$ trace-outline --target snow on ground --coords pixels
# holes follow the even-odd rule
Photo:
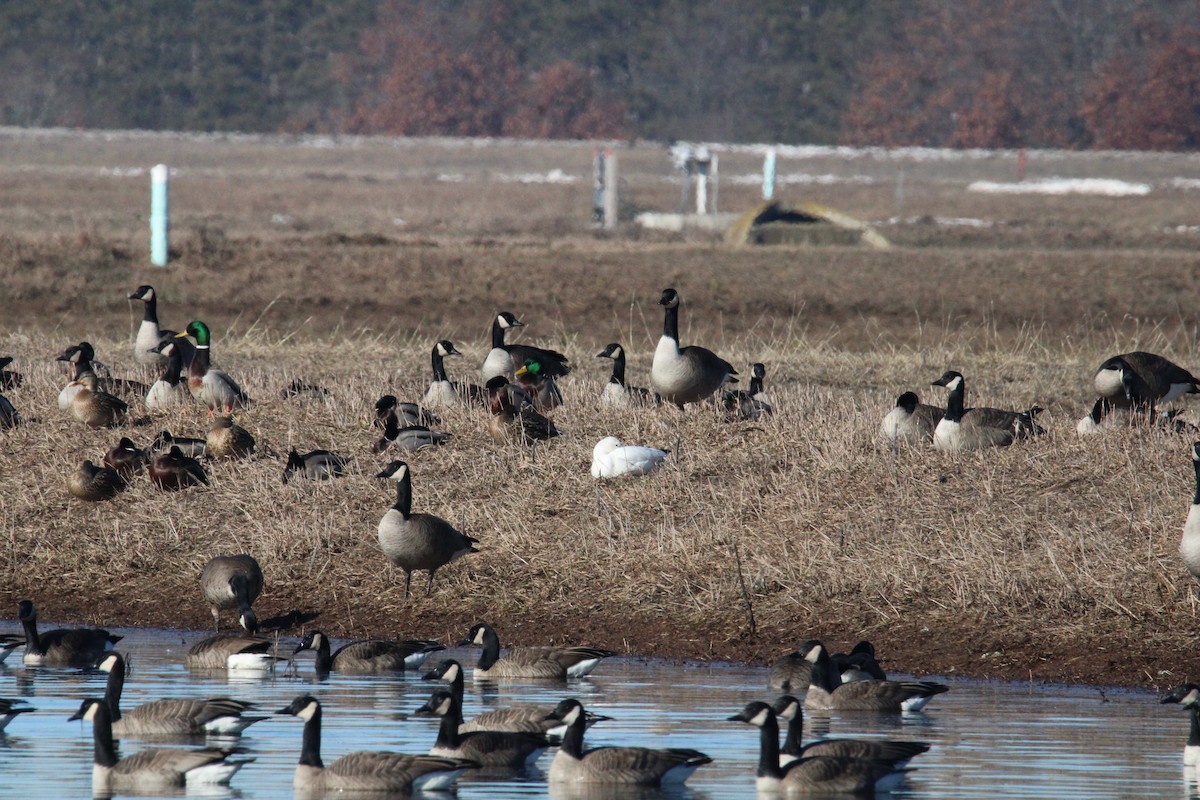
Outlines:
[[[1084,194],[1118,197],[1125,196],[1140,196],[1150,194],[1151,186],[1145,183],[1136,183],[1113,179],[1088,178],[1084,179],[1048,178],[1037,180],[1006,183],[987,181],[974,181],[967,186],[968,191],[997,194],[1042,194],[1051,195]]]

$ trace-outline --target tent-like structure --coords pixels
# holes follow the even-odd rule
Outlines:
[[[726,242],[732,244],[788,244],[865,245],[880,249],[890,247],[889,242],[867,224],[844,213],[816,203],[806,202],[786,206],[778,201],[766,201],[740,215],[726,232]]]

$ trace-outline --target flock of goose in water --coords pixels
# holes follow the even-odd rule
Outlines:
[[[463,720],[464,666],[447,658],[424,678],[444,683],[416,713],[440,718],[439,734],[427,755],[360,751],[326,765],[321,757],[321,702],[307,693],[276,713],[302,719],[304,733],[294,787],[407,793],[448,787],[467,769],[523,769],[556,746],[548,778],[564,784],[679,785],[713,758],[693,749],[584,746],[585,729],[605,719],[569,696],[552,708],[528,706],[490,711],[471,721]],[[253,454],[257,443],[230,415],[252,402],[235,380],[211,364],[211,332],[199,319],[179,333],[159,328],[155,289],[143,285],[128,297],[144,302],[145,315],[135,340],[134,359],[162,371],[153,385],[98,376],[93,346],[82,341],[57,357],[73,366],[73,378],[59,395],[59,407],[90,428],[115,427],[132,421],[125,397],[138,396],[150,413],[199,401],[215,417],[205,439],[184,439],[164,431],[144,450],[125,437],[96,464],[87,459],[66,481],[70,494],[87,501],[111,500],[142,470],[163,491],[208,484],[203,458],[211,462]],[[924,742],[853,739],[802,741],[803,709],[916,714],[948,686],[936,682],[888,680],[866,641],[846,654],[832,654],[815,639],[771,665],[767,689],[784,693],[772,704],[754,701],[728,719],[759,727],[758,789],[807,794],[872,794],[900,786],[911,760],[930,749]],[[264,717],[252,704],[226,697],[157,700],[125,711],[120,706],[127,662],[113,647],[122,637],[91,627],[38,632],[37,608],[23,599],[17,609],[24,633],[0,635],[0,661],[23,646],[25,665],[64,668],[95,667],[108,674],[105,697],[86,699],[72,718],[93,723],[95,792],[128,791],[198,784],[225,784],[248,762],[235,747],[142,750],[122,759],[113,739],[146,736],[237,736]],[[449,440],[433,410],[462,403],[488,408],[487,430],[497,441],[533,444],[560,435],[549,415],[563,400],[555,381],[571,371],[566,356],[551,350],[506,342],[506,332],[524,324],[506,311],[492,321],[492,346],[482,365],[483,386],[449,380],[444,359],[462,354],[446,339],[433,345],[431,385],[417,404],[386,395],[376,402],[377,454],[441,446]],[[749,389],[736,391],[737,369],[706,348],[678,343],[679,293],[669,288],[661,293],[665,324],[652,361],[649,389],[627,384],[624,348],[613,342],[597,355],[614,363],[601,400],[610,406],[686,405],[715,399],[729,419],[758,419],[773,413],[762,364],[753,364]],[[219,632],[190,648],[185,665],[198,670],[269,670],[281,659],[277,641],[261,636],[252,605],[264,587],[263,572],[251,554],[216,556],[205,565],[199,584]],[[1043,433],[1036,406],[1020,411],[965,406],[965,377],[951,369],[932,383],[948,390],[946,408],[922,404],[916,392],[905,392],[881,422],[881,433],[895,444],[930,444],[941,450],[969,450],[1005,445]],[[1158,407],[1200,387],[1189,372],[1158,355],[1136,352],[1110,357],[1094,374],[1098,400],[1076,429],[1086,435],[1115,423],[1183,425]],[[428,571],[430,591],[437,569],[473,552],[478,542],[438,516],[412,512],[411,469],[395,459],[376,475],[396,482],[396,501],[378,523],[379,544],[390,561],[405,572],[406,598],[414,570]],[[536,679],[562,681],[587,675],[614,651],[590,647],[509,648],[503,652],[495,629],[479,622],[462,643],[482,647],[474,680]],[[415,669],[444,646],[431,640],[360,640],[334,650],[326,634],[310,630],[292,653],[314,652],[316,673],[383,674]],[[605,437],[594,448],[592,473],[597,479],[650,473],[669,452]],[[321,480],[342,475],[348,459],[326,450],[291,451],[282,477]],[[1193,446],[1197,488],[1179,549],[1190,571],[1200,578],[1200,447]],[[1200,764],[1200,687],[1186,683],[1161,699],[1188,708],[1192,723],[1184,762]],[[0,730],[32,708],[20,700],[0,698]],[[0,360],[0,390],[14,391],[22,384],[8,357]],[[22,424],[14,405],[0,393],[0,430]],[[234,610],[245,633],[219,633],[220,613]],[[295,380],[282,395],[324,395],[325,389]],[[780,745],[780,720],[787,726]]]

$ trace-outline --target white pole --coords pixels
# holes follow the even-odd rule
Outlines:
[[[706,171],[699,171],[697,176],[695,201],[696,205],[696,214],[703,215],[707,213],[706,209],[707,203],[707,188],[708,176]]]
[[[763,172],[762,196],[764,200],[768,201],[772,200],[774,196],[776,175],[776,164],[777,152],[775,147],[770,147],[767,152],[764,159]]]
[[[151,260],[154,265],[161,267],[167,266],[169,255],[169,168],[164,164],[157,164],[151,170],[151,213],[150,217],[151,235]]]
[[[618,190],[618,172],[616,152],[610,148],[606,148],[604,162],[604,194],[603,198],[604,218],[604,228],[611,229],[617,228],[619,203]]]

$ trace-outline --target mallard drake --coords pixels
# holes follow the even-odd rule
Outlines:
[[[350,459],[325,450],[314,450],[302,455],[293,447],[289,452],[288,458],[282,477],[282,482],[287,485],[293,475],[299,475],[310,480],[322,480],[340,477],[345,474],[345,469]]]
[[[21,417],[11,402],[4,396],[0,394],[0,430],[5,430],[15,428],[22,424]]]
[[[860,680],[843,683],[835,676],[829,653],[821,642],[811,639],[799,651],[811,665],[810,682],[805,699],[806,708],[822,710],[857,710],[886,712],[921,711],[933,696],[950,690],[945,684],[924,681]]]
[[[66,484],[70,494],[82,500],[96,502],[111,499],[126,488],[127,482],[116,470],[108,467],[98,467],[90,460],[85,460],[75,471],[68,476]]]
[[[275,655],[275,641],[256,635],[232,633],[210,636],[198,642],[189,649],[185,657],[185,665],[188,669],[263,672],[273,670],[277,662],[287,658]]]
[[[907,390],[898,397],[895,406],[883,419],[880,427],[881,435],[893,443],[916,445],[931,442],[937,425],[944,415],[944,410],[938,407],[921,403],[918,394]]]
[[[1035,406],[1026,411],[1010,411],[985,407],[965,408],[965,380],[960,372],[949,370],[931,384],[949,389],[945,414],[935,427],[933,441],[935,449],[951,451],[970,451],[996,446],[1007,446],[1018,440],[1045,433],[1044,429],[1036,423],[1036,415],[1042,410]]]
[[[594,447],[591,471],[594,478],[604,478],[646,475],[656,470],[669,454],[668,450],[639,446],[623,446],[618,438],[609,436],[600,440]]]
[[[420,569],[429,570],[428,595],[431,591],[433,580],[437,569],[464,556],[479,551],[475,546],[478,540],[459,531],[444,519],[431,514],[411,512],[412,487],[410,467],[402,461],[393,461],[375,477],[395,480],[397,489],[396,503],[383,515],[378,527],[378,537],[381,548],[390,561],[405,572],[405,600],[409,596],[412,571]]]
[[[699,346],[679,347],[678,318],[681,299],[675,288],[663,289],[659,302],[664,308],[664,330],[655,351],[651,369],[652,388],[664,399],[682,409],[685,404],[700,401],[713,395],[727,382],[737,382],[737,372],[732,365],[709,350]]]
[[[158,434],[149,447],[150,452],[154,454],[161,454],[167,452],[173,447],[178,448],[182,454],[190,458],[204,458],[207,454],[207,440],[203,439],[173,436],[169,431],[163,431]]]
[[[261,592],[264,582],[262,570],[256,559],[248,554],[214,556],[208,561],[202,571],[200,578],[201,590],[210,607],[216,631],[219,632],[219,615],[221,610],[237,610],[240,625],[249,633],[256,633],[258,629],[258,620],[251,607]]]
[[[752,374],[748,390],[728,390],[723,393],[722,399],[728,421],[756,421],[773,414],[773,407],[768,396],[763,389],[763,383],[766,374],[765,365],[761,363],[751,364]]]
[[[541,361],[535,358],[529,358],[515,371],[515,378],[519,386],[532,400],[534,408],[540,413],[545,414],[562,405],[562,396],[552,376],[548,375]]]
[[[803,704],[794,696],[784,695],[777,698],[772,707],[778,718],[788,722],[784,744],[779,754],[779,764],[784,766],[797,759],[814,756],[827,756],[875,760],[887,760],[898,766],[905,766],[911,758],[928,751],[931,747],[928,743],[912,741],[857,739],[821,739],[807,744],[803,744]],[[750,712],[749,704],[744,711]]]
[[[105,696],[112,720],[113,733],[117,736],[190,735],[212,734],[237,737],[250,725],[268,717],[248,715],[254,704],[226,697],[177,699],[169,698],[155,700],[141,704],[123,714],[120,705],[126,673],[126,663],[123,656],[114,650],[101,657],[97,666],[99,670],[108,674]]]
[[[186,330],[176,334],[176,338],[194,337],[196,341],[196,354],[188,368],[188,385],[193,398],[206,405],[210,411],[223,411],[227,413],[237,408],[245,408],[251,401],[242,389],[228,374],[211,366],[211,336],[209,328],[204,322],[197,320],[189,324]]]
[[[489,380],[486,387],[489,393],[490,413],[488,428],[493,440],[502,444],[516,441],[528,444],[546,440],[560,435],[553,422],[535,410],[532,405],[522,405],[518,411],[508,390],[510,383],[502,375]]]
[[[295,789],[314,792],[342,790],[352,792],[411,794],[423,790],[439,790],[449,788],[463,771],[479,768],[479,763],[470,760],[423,755],[408,755],[392,752],[358,751],[347,754],[325,767],[320,755],[322,711],[321,702],[309,695],[300,695],[290,705],[275,713],[297,717],[305,721],[300,760],[294,775],[293,785]]]
[[[598,648],[581,646],[559,647],[510,647],[500,656],[500,641],[493,627],[484,621],[473,625],[462,645],[479,645],[482,650],[473,674],[473,678],[533,678],[559,680],[582,677],[591,673],[603,658],[615,656],[615,651]]]
[[[398,402],[396,397],[392,395],[384,395],[378,399],[375,405],[375,412],[374,426],[385,430],[398,429],[409,426],[429,426],[441,424],[441,420],[437,415],[415,403],[407,402]]]
[[[161,340],[152,350],[167,355],[167,362],[159,379],[152,384],[145,396],[145,404],[148,410],[157,411],[180,407],[191,403],[192,399],[187,386],[181,377],[182,365],[179,344],[187,340],[171,338]]]
[[[464,402],[483,403],[486,399],[486,392],[482,387],[473,384],[449,381],[443,361],[445,357],[462,355],[450,340],[441,340],[434,344],[431,357],[433,378],[430,385],[422,399],[422,405],[432,407],[452,407]]]
[[[133,354],[136,362],[149,367],[167,367],[169,354],[159,349],[159,344],[166,338],[176,337],[177,331],[160,328],[157,313],[157,293],[150,285],[141,285],[127,297],[131,300],[141,300],[144,304],[144,315],[135,338]],[[184,341],[178,344],[176,351],[179,356],[181,366],[188,366],[194,358],[195,349],[190,342]],[[180,376],[178,367],[174,375]]]
[[[13,390],[19,388],[22,384],[25,378],[20,372],[4,369],[14,361],[13,357],[0,357],[0,390]]]
[[[199,485],[208,485],[208,476],[199,461],[184,455],[179,446],[172,446],[168,452],[157,455],[152,459],[147,469],[151,481],[158,487],[165,490],[178,490]]]
[[[312,650],[316,656],[315,667],[318,676],[324,677],[332,671],[353,675],[394,673],[419,668],[430,654],[445,649],[443,645],[430,640],[386,640],[380,639],[352,641],[332,652],[329,638],[320,631],[310,631],[296,648],[293,655]]]
[[[1099,395],[1112,401],[1119,406],[1131,406],[1140,410],[1153,411],[1156,405],[1169,402],[1183,395],[1200,392],[1200,383],[1190,372],[1162,356],[1152,353],[1138,351],[1113,356],[1105,360],[1098,368],[1093,379],[1094,387]]]
[[[627,385],[625,377],[626,357],[624,349],[619,343],[614,342],[607,345],[603,351],[597,354],[597,358],[612,358],[613,364],[611,376],[602,393],[602,402],[607,406],[626,409],[645,406],[660,405],[662,401],[661,397],[648,389]]]
[[[20,714],[34,712],[35,708],[28,706],[24,700],[11,698],[0,698],[0,732],[4,731],[8,724]]]
[[[438,689],[433,692],[428,702],[413,713],[418,716],[435,716],[441,719],[438,735],[429,755],[470,759],[484,766],[511,769],[523,769],[531,767],[550,745],[544,733],[537,732],[488,731],[460,732],[461,703],[450,690]]]
[[[126,403],[116,396],[100,390],[97,384],[97,378],[93,373],[88,373],[76,382],[81,388],[73,394],[70,404],[70,411],[73,417],[93,428],[120,426],[126,422],[128,407]]]
[[[56,629],[39,633],[37,626],[38,611],[32,601],[26,599],[18,602],[18,618],[24,628],[26,644],[22,662],[27,666],[42,666],[83,668],[93,666],[104,652],[111,649],[123,637],[98,628],[84,628]]]
[[[127,482],[143,470],[147,461],[147,452],[137,447],[129,437],[122,437],[114,447],[107,451],[103,458],[104,466],[114,469]]]
[[[70,720],[92,721],[94,741],[93,793],[98,796],[108,796],[116,792],[132,793],[201,784],[209,786],[227,784],[239,769],[255,759],[232,759],[233,751],[222,749],[145,749],[125,759],[118,758],[114,744],[111,712],[106,702],[96,698],[86,698]]]
[[[255,451],[255,439],[245,428],[235,423],[229,414],[218,414],[214,418],[206,439],[207,445],[206,452],[209,459],[235,459],[248,457]]]
[[[577,699],[569,698],[560,702],[549,717],[566,723],[566,733],[548,772],[550,784],[614,784],[648,786],[677,786],[686,781],[698,767],[712,762],[711,758],[702,752],[690,749],[656,749],[637,747],[604,747],[584,750],[586,715],[583,705]]]
[[[506,330],[525,326],[512,312],[503,311],[493,319],[492,330],[492,347],[481,367],[482,377],[486,381],[498,376],[502,376],[509,380],[513,379],[515,370],[528,359],[536,359],[542,364],[544,373],[547,377],[556,378],[567,375],[570,371],[567,357],[560,352],[528,345],[505,343]]]

